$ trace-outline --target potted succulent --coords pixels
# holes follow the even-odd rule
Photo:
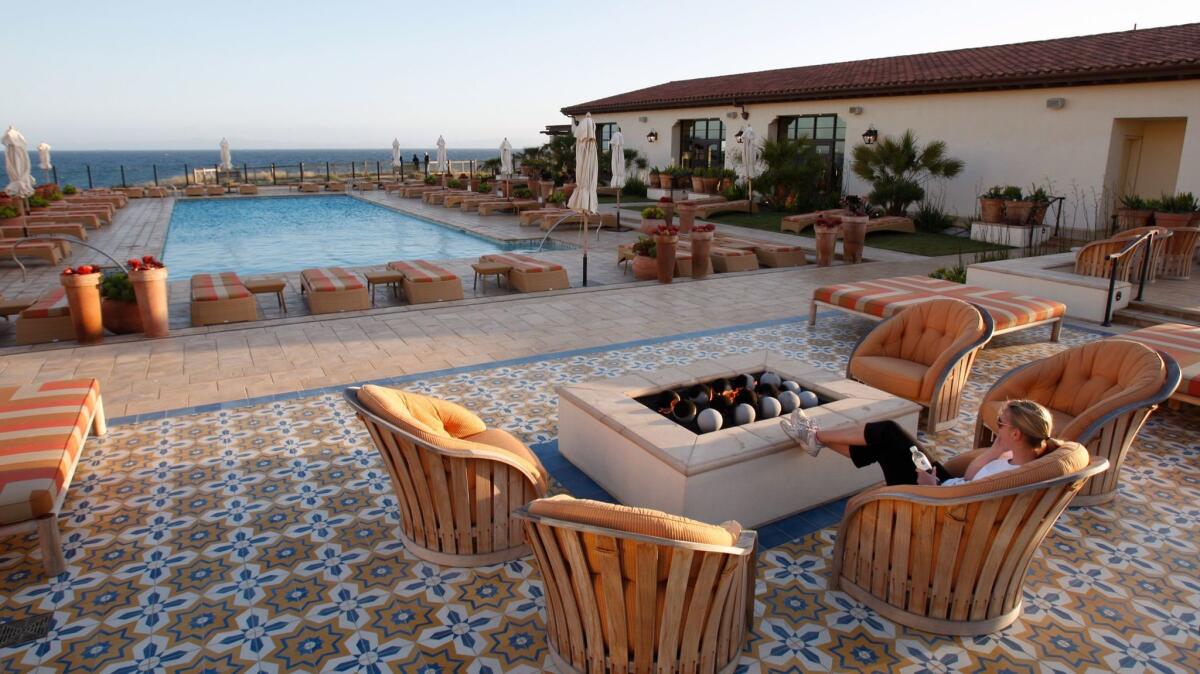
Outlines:
[[[1126,195],[1120,198],[1120,206],[1117,210],[1118,230],[1122,231],[1148,225],[1150,219],[1154,214],[1153,204],[1136,195]]]
[[[167,289],[167,270],[164,264],[151,255],[145,255],[140,260],[135,258],[127,261],[129,279],[132,283],[144,333],[148,337],[166,337],[169,331],[169,309]]]
[[[634,256],[632,266],[635,279],[641,281],[651,280],[657,277],[656,254],[656,245],[654,240],[646,236],[641,236],[633,245]]]
[[[692,248],[692,279],[702,279],[707,277],[711,271],[710,254],[711,247],[715,232],[715,224],[709,223],[699,223],[692,226],[690,237]]]
[[[1004,188],[997,186],[993,186],[989,190],[979,197],[981,214],[981,218],[984,223],[991,223],[998,224],[1004,222],[1005,199],[1004,192]]]
[[[1033,203],[1025,198],[1020,188],[1015,186],[1005,186],[1003,193],[1006,200],[1005,207],[1005,223],[1012,225],[1022,225],[1026,223],[1029,218],[1033,207]]]
[[[705,168],[696,168],[692,170],[690,178],[691,187],[691,191],[695,193],[703,193],[705,188],[704,178],[706,173]]]
[[[0,226],[18,226],[23,225],[24,219],[20,217],[18,209],[14,206],[0,206]]]
[[[65,195],[75,195],[78,191],[74,185],[68,184],[63,187],[62,192]]]
[[[569,200],[576,188],[576,183],[567,183],[563,185],[562,193],[564,196],[563,204],[568,200]]]
[[[666,213],[662,208],[656,207],[649,207],[641,210],[641,231],[648,234],[656,232],[660,226],[668,224]]]
[[[704,179],[704,192],[708,194],[716,194],[722,178],[723,170],[719,168],[711,168],[706,171]]]
[[[28,198],[28,204],[33,209],[43,209],[48,208],[49,204],[47,199],[39,195],[35,195]]]
[[[143,328],[133,285],[125,271],[118,270],[104,274],[100,282],[100,306],[103,326],[110,332],[120,335],[142,332]]]
[[[424,184],[430,186],[437,184],[438,180],[435,176],[431,175],[426,175],[423,180]]]
[[[1032,203],[1029,219],[1029,224],[1036,226],[1040,226],[1044,224],[1044,220],[1050,203],[1050,196],[1046,189],[1040,186],[1033,185],[1026,199]]]
[[[568,198],[565,191],[560,190],[552,193],[546,200],[549,203],[557,205],[555,206],[560,206],[566,202]]]
[[[104,331],[100,303],[99,284],[101,275],[97,266],[84,264],[74,268],[68,267],[60,273],[60,284],[65,288],[71,317],[77,341],[83,345],[102,341]]]
[[[841,218],[835,216],[827,217],[823,215],[817,218],[814,224],[814,230],[816,242],[817,264],[822,267],[830,266],[833,260],[837,237],[841,226]]]
[[[673,279],[676,259],[676,248],[678,241],[678,229],[665,223],[658,226],[654,234],[654,239],[656,255],[656,266],[658,281],[665,284],[671,283]]]
[[[446,186],[450,189],[461,189],[463,184],[459,179],[455,178],[451,178],[446,182]]]
[[[674,187],[686,190],[691,186],[691,182],[692,170],[688,168],[680,166],[672,167],[672,174],[674,178]]]
[[[493,189],[492,185],[489,183],[481,183],[478,187],[478,192],[481,194],[490,194]]]
[[[521,186],[523,187],[517,187],[512,190],[514,197],[518,199],[529,199],[533,197],[531,190],[527,187]]]
[[[1192,221],[1196,216],[1198,208],[1196,199],[1191,192],[1182,192],[1175,195],[1163,194],[1159,200],[1159,204],[1154,213],[1154,222],[1156,226],[1172,228],[1189,226]]]
[[[657,172],[659,188],[665,190],[671,190],[673,186],[673,180],[674,178],[671,167]]]
[[[843,261],[849,264],[855,264],[861,262],[865,239],[866,229],[869,222],[869,205],[865,199],[852,195],[847,195],[841,201],[841,206],[845,213],[841,218],[841,225],[843,240]]]

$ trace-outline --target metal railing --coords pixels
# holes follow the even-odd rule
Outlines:
[[[1147,231],[1134,238],[1119,251],[1108,255],[1106,259],[1110,263],[1109,274],[1109,287],[1106,299],[1105,316],[1102,326],[1112,326],[1113,305],[1116,292],[1116,285],[1119,268],[1118,261],[1128,255],[1131,255],[1138,247],[1144,245],[1140,275],[1137,294],[1135,301],[1142,301],[1146,279],[1148,275],[1152,256],[1152,248],[1155,238],[1159,234],[1155,231]]]

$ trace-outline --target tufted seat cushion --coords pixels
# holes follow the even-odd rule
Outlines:
[[[585,499],[576,499],[568,495],[562,494],[553,497],[534,500],[529,506],[529,513],[536,515],[576,523],[602,527],[630,533],[686,542],[726,546],[734,545],[743,528],[736,522],[730,521],[718,526],[651,509],[633,507]]]
[[[983,338],[987,332],[986,324],[978,309],[964,301],[948,298],[939,298],[915,304],[876,326],[858,346],[851,358],[849,373],[854,378],[898,396],[920,401],[930,401],[939,378],[960,353]]]
[[[1086,428],[1105,415],[1127,405],[1137,405],[1150,398],[1162,387],[1166,370],[1163,360],[1153,349],[1136,342],[1114,339],[1093,342],[1069,349],[1025,367],[997,383],[987,395],[981,407],[982,423],[994,432],[1000,407],[1006,400],[1027,398],[1046,406],[1054,416],[1055,436],[1070,440],[1078,439]]]

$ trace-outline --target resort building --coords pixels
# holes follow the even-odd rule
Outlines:
[[[852,147],[874,136],[898,135],[911,128],[920,140],[944,140],[952,155],[965,161],[965,172],[945,185],[944,208],[965,217],[976,211],[976,197],[992,185],[1046,186],[1053,195],[1082,195],[1076,200],[1091,206],[1090,223],[1105,222],[1116,198],[1127,193],[1151,197],[1200,188],[1200,23],[1168,27],[699,78],[672,82],[563,107],[562,113],[579,118],[590,111],[598,125],[601,144],[619,126],[627,147],[639,150],[653,167],[735,167],[742,128],[751,126],[759,140],[808,138],[829,161],[828,186],[853,194],[870,190],[849,170]]]

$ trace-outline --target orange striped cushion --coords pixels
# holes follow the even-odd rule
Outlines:
[[[508,264],[515,270],[527,273],[534,273],[563,270],[562,265],[546,262],[529,256],[516,253],[508,253],[506,254],[491,254],[482,256],[481,260]]]
[[[730,238],[721,237],[720,242],[726,242],[733,244],[752,246],[755,248],[775,252],[792,252],[803,249],[803,246],[785,244],[781,244],[764,241],[750,239]]]
[[[879,317],[888,317],[909,305],[937,297],[952,297],[976,304],[988,311],[994,321],[996,330],[1000,331],[1064,316],[1066,306],[1060,302],[1037,297],[967,285],[920,276],[908,276],[855,282],[821,287],[814,291],[814,300]]]
[[[420,283],[426,282],[459,280],[457,276],[444,268],[423,260],[412,260],[408,261],[394,261],[388,263],[388,268],[403,273],[409,281]]]
[[[235,272],[221,272],[213,274],[198,274],[191,277],[190,283],[192,289],[204,287],[214,287],[234,285],[240,285],[243,283]]]
[[[246,298],[252,295],[244,285],[230,285],[227,286],[194,287],[192,290],[192,300],[199,302]]]
[[[70,315],[66,294],[66,289],[60,286],[43,295],[33,304],[21,312],[20,318],[49,318],[66,316]]]
[[[328,268],[310,268],[302,271],[302,277],[314,292],[331,292],[366,288],[359,277],[346,269],[338,267]]]
[[[98,383],[94,378],[0,388],[0,524],[10,524],[24,521],[52,512],[59,496],[66,489],[78,459],[100,396]]]
[[[1200,397],[1200,328],[1182,324],[1170,323],[1137,330],[1120,336],[1117,338],[1137,341],[1151,348],[1165,352],[1176,360],[1181,370],[1182,382],[1178,391],[1187,395]]]

